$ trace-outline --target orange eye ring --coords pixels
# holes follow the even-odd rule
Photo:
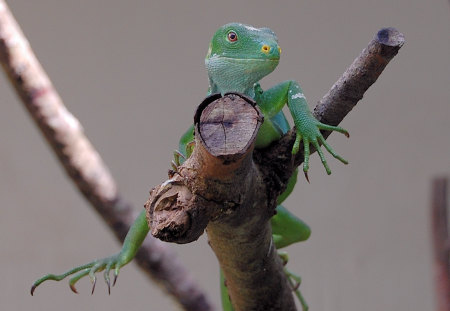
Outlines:
[[[228,41],[233,42],[237,41],[238,40],[238,36],[237,35],[234,31],[230,31],[227,35],[227,37]]]

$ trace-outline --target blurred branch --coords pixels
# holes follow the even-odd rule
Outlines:
[[[55,89],[33,53],[30,46],[4,1],[0,0],[0,60],[9,79],[25,106],[52,148],[69,176],[81,192],[108,225],[118,239],[122,242],[136,215],[130,203],[125,201],[118,191],[116,183],[100,156],[86,137],[78,120],[67,110]],[[204,293],[197,285],[176,257],[175,253],[153,237],[149,237],[144,243],[136,258],[137,264],[187,310],[210,310],[211,306]]]
[[[434,250],[434,257],[435,261],[434,265],[435,275],[435,283],[437,303],[437,311],[450,311],[450,240],[448,224],[448,190],[449,184],[447,178],[442,177],[440,178],[435,178],[432,183],[431,221],[432,229],[432,235]]]

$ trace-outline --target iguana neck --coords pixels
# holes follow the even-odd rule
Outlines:
[[[239,93],[244,94],[252,98],[254,98],[255,92],[253,87],[253,83],[252,86],[230,87],[224,87],[220,88],[218,84],[214,82],[214,81],[210,76],[209,82],[210,80],[210,86],[208,92],[208,94],[220,93],[223,95],[226,93],[231,92],[235,92]]]
[[[278,60],[246,59],[229,58],[220,56],[213,56],[206,59],[205,64],[208,72],[210,87],[210,93],[219,93],[224,94],[228,92],[238,92],[254,98],[254,84],[260,81],[265,76],[274,70],[278,63]]]

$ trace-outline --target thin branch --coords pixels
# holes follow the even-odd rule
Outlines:
[[[443,178],[434,178],[432,185],[431,217],[432,233],[432,240],[434,248],[434,257],[435,283],[437,303],[437,311],[450,311],[450,240],[448,224],[448,190],[449,184],[447,178],[441,177]]]
[[[314,110],[314,116],[321,122],[332,125],[338,125],[344,118],[363,97],[365,93],[369,88],[378,78],[386,66],[395,56],[403,45],[405,41],[403,34],[394,28],[383,28],[377,32],[368,45],[352,63],[324,97],[320,100]],[[296,167],[302,163],[304,158],[302,146],[293,160],[291,153],[293,143],[295,139],[295,129],[292,129],[278,141],[267,148],[263,150],[257,150],[255,153],[257,163],[263,167],[267,167],[268,172],[272,172],[272,178],[268,181],[273,183],[273,188],[281,192],[283,191],[289,178]],[[323,131],[323,135],[326,139],[330,134],[330,131]],[[311,152],[316,151],[311,145]]]
[[[384,28],[379,31],[368,45],[354,61],[317,105],[314,110],[314,114],[319,121],[333,125],[338,125],[343,119],[363,97],[365,93],[368,89],[378,78],[387,65],[398,52],[405,42],[404,35],[394,28]]]
[[[100,156],[86,137],[79,122],[66,108],[51,82],[36,58],[18,25],[4,1],[0,0],[0,60],[7,75],[32,117],[51,146],[68,174],[80,191],[102,217],[119,240],[122,241],[135,217],[132,206],[124,200],[118,191],[115,181]],[[150,236],[144,243],[136,258],[139,266],[182,305],[187,310],[211,310],[211,306],[204,293],[197,285],[177,258],[175,254],[159,241]]]

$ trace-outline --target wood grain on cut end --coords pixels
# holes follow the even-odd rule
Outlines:
[[[199,120],[198,130],[204,146],[212,155],[217,157],[240,154],[247,152],[255,137],[262,122],[262,115],[258,110],[254,103],[247,98],[236,94],[226,94],[225,96],[215,100],[202,110]]]
[[[394,47],[400,47],[404,44],[405,40],[404,35],[395,28],[391,27],[387,27],[389,28],[383,28],[379,30],[375,37],[375,40],[382,44]]]

